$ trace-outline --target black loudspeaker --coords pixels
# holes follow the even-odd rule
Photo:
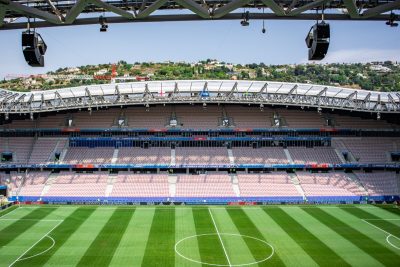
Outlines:
[[[329,24],[323,21],[315,24],[310,30],[306,38],[306,44],[309,49],[308,52],[308,60],[322,60],[327,53],[329,47],[330,37],[330,28]]]
[[[22,44],[24,57],[26,61],[30,66],[35,67],[43,67],[44,65],[44,56],[46,52],[47,48],[47,46],[40,35],[40,34],[28,30],[28,31],[22,33]]]

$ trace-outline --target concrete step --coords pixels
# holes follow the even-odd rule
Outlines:
[[[170,165],[172,165],[172,166],[176,165],[176,153],[175,149],[171,149],[171,160]]]
[[[168,175],[169,191],[169,196],[171,197],[175,197],[176,195],[176,185],[178,178],[176,175],[170,175],[169,177]]]
[[[289,161],[289,164],[294,164],[293,160],[288,150],[289,149],[284,149],[284,152],[288,161]]]
[[[301,195],[306,202],[307,198],[305,194],[304,190],[301,185],[300,181],[298,179],[296,174],[294,173],[288,173],[289,177],[290,177],[291,181],[300,195]]]
[[[234,156],[233,153],[232,149],[227,149],[228,153],[228,157],[229,157],[230,164],[233,164],[231,165],[235,164]]]
[[[111,162],[112,164],[116,164],[118,160],[119,150],[117,147],[115,150],[114,148],[113,156]]]

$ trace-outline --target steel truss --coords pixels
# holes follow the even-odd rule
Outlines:
[[[0,90],[0,113],[7,115],[13,113],[17,113],[37,113],[76,109],[85,109],[89,110],[114,106],[142,105],[147,107],[156,104],[193,104],[200,103],[204,105],[211,104],[240,104],[259,105],[260,107],[277,105],[282,106],[297,106],[303,108],[310,107],[320,109],[335,109],[353,111],[377,113],[400,113],[400,92],[386,93],[327,86],[276,82],[254,81],[232,81],[228,80],[194,81],[158,81],[95,85],[84,87],[67,88],[54,90],[24,93],[19,93],[6,90]]]
[[[315,12],[310,13],[310,11],[325,8],[325,18],[329,20],[389,20],[387,12],[400,9],[400,0],[280,0],[170,0],[78,0],[74,1],[68,0],[0,0],[0,30],[26,28],[26,22],[14,22],[21,18],[35,18],[41,21],[31,23],[33,27],[43,27],[76,25],[97,24],[99,15],[104,12],[113,13],[111,17],[107,18],[108,23],[113,23],[163,21],[214,20],[221,19],[241,19],[241,13],[231,13],[240,8],[251,8],[256,10],[250,14],[250,19],[291,19],[314,20],[321,17]],[[160,10],[168,10],[171,15],[153,15]],[[93,15],[88,18],[77,18],[82,13]],[[189,11],[193,14],[182,14],[182,9]],[[265,8],[266,12],[256,11]]]

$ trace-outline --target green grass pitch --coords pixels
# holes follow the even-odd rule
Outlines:
[[[254,206],[250,207],[226,206],[97,206],[15,206],[0,213],[0,266],[97,266],[147,266],[305,266],[400,266],[400,210],[393,206],[348,205],[344,206]]]

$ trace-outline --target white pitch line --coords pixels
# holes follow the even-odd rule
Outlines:
[[[399,240],[400,242],[400,238],[390,233],[375,225],[367,221],[367,219],[360,219],[363,221],[381,231],[387,234],[386,241],[388,244],[397,249],[400,249],[400,248],[393,244],[389,241],[390,236],[391,236]],[[384,220],[386,219],[382,219],[380,220]]]
[[[232,265],[229,258],[225,247],[219,231],[216,224],[211,211],[209,207],[208,209],[215,228],[220,241],[224,251],[226,258],[228,262],[229,266],[233,266]]]
[[[390,233],[375,225],[369,222],[365,219],[361,219],[361,220],[374,227],[382,231],[387,234],[392,236],[399,240],[400,240],[400,238]],[[386,219],[382,219],[380,220],[384,220]]]
[[[34,247],[42,240],[46,237],[56,228],[64,221],[62,220],[56,225],[41,238],[30,247],[22,254],[13,262],[8,266],[11,267],[18,261],[27,253]]]
[[[57,222],[62,221],[64,220],[58,219],[21,219],[17,218],[17,219],[4,218],[0,218],[0,220],[9,221],[35,221],[52,222]]]
[[[373,220],[377,220],[392,221],[396,221],[400,220],[400,219],[383,219],[373,218],[371,219],[362,219],[365,220],[369,221]]]
[[[51,246],[45,250],[39,253],[28,257],[18,259],[20,260],[18,261],[21,261],[26,260],[31,258],[36,257],[45,253],[50,250],[54,247],[56,243],[54,239],[48,235],[45,237],[48,237],[53,242]]]
[[[1,216],[0,217],[1,218],[2,218],[9,215],[10,214],[14,212],[20,208],[21,207],[18,207],[13,210]],[[2,211],[5,212],[6,208],[5,210]]]

